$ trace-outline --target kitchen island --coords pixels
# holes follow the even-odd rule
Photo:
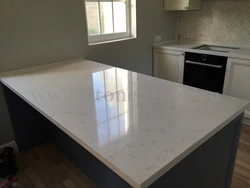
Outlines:
[[[111,188],[136,187],[134,188],[155,187],[181,188],[183,187],[202,188],[229,188],[230,186],[242,122],[244,110],[248,105],[247,101],[202,90],[167,81],[86,60],[81,59],[20,70],[0,75],[11,120],[15,135],[15,139],[21,152],[47,141],[52,141],[91,179],[96,183],[98,187]]]

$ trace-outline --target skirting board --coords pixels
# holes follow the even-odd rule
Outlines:
[[[246,118],[243,119],[243,124],[250,126],[250,119]]]
[[[2,150],[6,147],[10,147],[14,148],[14,153],[18,153],[18,147],[15,141],[11,141],[13,142],[10,142],[6,144],[0,146],[0,152],[2,152]]]

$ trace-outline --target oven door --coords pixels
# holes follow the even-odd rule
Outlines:
[[[223,89],[225,76],[226,68],[226,64],[227,58],[226,61],[212,62],[193,61],[191,60],[185,59],[184,72],[184,78],[183,82],[186,86],[187,85],[214,92],[223,93]]]

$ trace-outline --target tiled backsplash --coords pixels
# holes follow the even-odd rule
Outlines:
[[[234,0],[229,1],[217,0],[203,0],[202,7],[201,11],[185,11],[179,12],[179,17],[177,23],[176,37],[182,40],[188,40],[205,42],[212,43],[222,44],[237,45],[250,46],[250,0]]]

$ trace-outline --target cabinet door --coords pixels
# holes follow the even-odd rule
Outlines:
[[[164,10],[188,10],[189,6],[189,0],[164,0]]]
[[[179,83],[183,83],[183,79],[184,59],[184,53],[182,52],[171,51],[165,50],[154,50],[154,56],[153,67],[154,76],[160,78],[171,81]]]
[[[164,0],[164,10],[168,11],[185,10],[199,10],[201,7],[201,0]]]
[[[237,59],[230,58],[229,60],[228,58],[228,70],[226,76],[226,80],[224,89],[225,93],[231,96],[247,100],[250,100],[250,87],[249,83],[250,79],[250,62],[249,60],[245,60]],[[250,106],[245,112],[245,117],[250,118]]]

